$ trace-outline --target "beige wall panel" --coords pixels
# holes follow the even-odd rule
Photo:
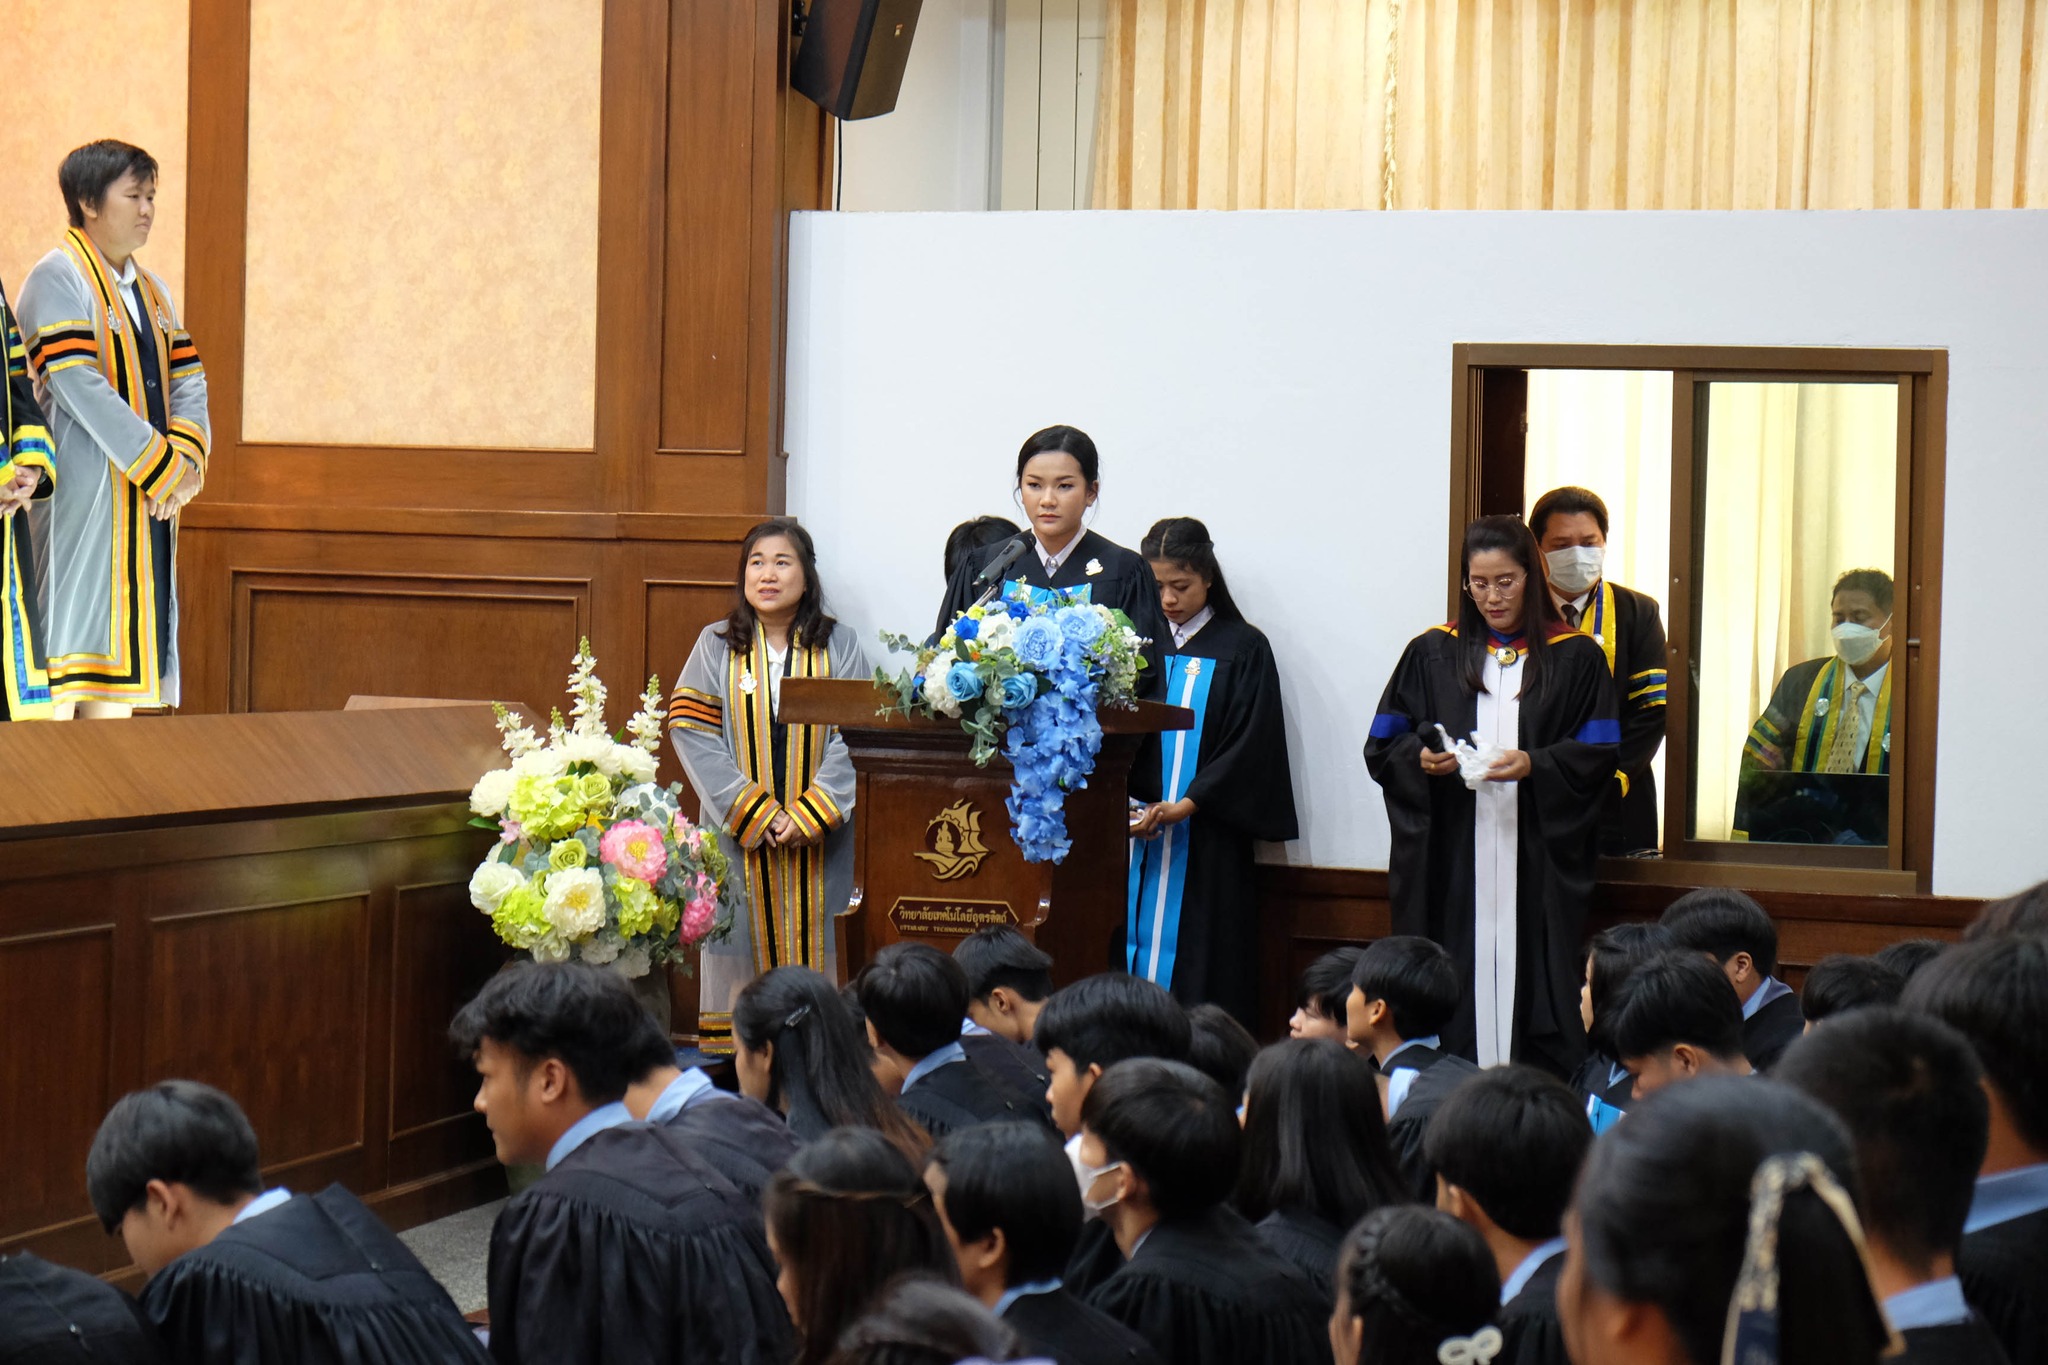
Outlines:
[[[244,440],[251,442],[456,447],[590,448],[593,441],[602,0],[351,0],[251,0],[251,24]]]
[[[137,258],[165,279],[176,299],[183,303],[187,145],[188,6],[185,0],[101,0],[90,7],[0,0],[0,48],[5,54],[0,121],[0,281],[14,300],[26,272],[56,244],[67,223],[55,173],[67,151],[104,136],[132,142],[150,151],[162,168],[153,238]]]

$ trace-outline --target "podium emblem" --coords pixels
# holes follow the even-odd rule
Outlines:
[[[991,851],[982,841],[980,829],[981,813],[968,801],[963,799],[943,809],[928,823],[926,831],[927,850],[914,853],[915,857],[930,864],[935,881],[951,881],[973,876]]]

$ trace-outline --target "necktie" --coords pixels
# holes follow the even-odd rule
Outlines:
[[[1575,603],[1566,603],[1561,606],[1561,612],[1566,623],[1571,628],[1577,631],[1581,618],[1581,610]]]
[[[1859,702],[1869,689],[1860,679],[1851,679],[1844,693],[1843,706],[1823,769],[1827,773],[1856,773],[1859,769],[1862,744]]]

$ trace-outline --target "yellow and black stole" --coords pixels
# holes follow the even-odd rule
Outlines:
[[[13,720],[48,717],[52,702],[46,665],[40,646],[41,635],[26,518],[9,515],[0,519],[0,608],[8,617],[0,626],[0,647],[5,647],[0,670],[4,677],[4,693],[0,693],[0,715]],[[4,294],[0,296],[0,330],[5,352],[4,381],[0,381],[0,484],[9,483],[22,468],[38,468],[49,481],[55,480],[54,449],[42,412],[31,402],[15,403],[17,385],[26,386],[27,352]]]
[[[1577,628],[1600,643],[1611,677],[1617,673],[1619,622],[1615,589],[1603,579],[1589,601]],[[1620,710],[1623,715],[1634,710],[1667,705],[1667,672],[1663,669],[1654,667],[1631,674],[1623,687]],[[1616,770],[1624,797],[1628,794],[1630,782],[1627,772]]]

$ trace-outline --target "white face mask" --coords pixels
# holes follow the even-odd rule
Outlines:
[[[1551,585],[1564,595],[1574,597],[1587,590],[1600,580],[1604,564],[1604,546],[1572,546],[1546,553],[1545,558]]]
[[[1832,632],[1835,651],[1844,662],[1852,667],[1863,664],[1875,655],[1884,642],[1880,630],[1854,623],[1844,622],[1833,627]],[[1889,624],[1891,618],[1887,617],[1885,624]]]
[[[1103,1211],[1119,1202],[1121,1196],[1113,1194],[1107,1199],[1097,1200],[1091,1197],[1090,1192],[1101,1177],[1122,1168],[1123,1162],[1113,1161],[1098,1167],[1090,1167],[1080,1159],[1077,1148],[1069,1153],[1076,1172],[1085,1218],[1092,1219],[1099,1218]]]

